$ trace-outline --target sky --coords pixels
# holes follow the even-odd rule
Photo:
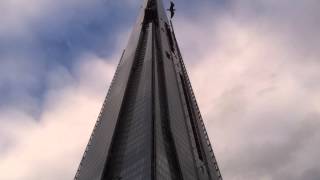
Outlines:
[[[225,180],[276,180],[280,179],[301,180],[320,180],[320,157],[318,153],[320,146],[320,79],[320,0],[206,0],[198,1],[186,0],[175,0],[177,12],[173,21],[177,37],[216,157]],[[122,51],[125,47],[131,30],[142,4],[141,0],[123,0],[119,1],[101,0],[0,0],[0,173],[0,180],[64,180],[73,179],[101,107]],[[166,7],[169,2],[165,0]]]

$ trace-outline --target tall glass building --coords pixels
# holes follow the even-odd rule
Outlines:
[[[168,18],[161,0],[145,0],[143,7],[133,30],[128,44],[122,55],[108,93],[75,177],[78,180],[221,180],[222,178],[194,95],[175,36],[172,24]]]

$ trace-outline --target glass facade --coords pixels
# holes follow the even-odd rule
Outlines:
[[[172,23],[168,19],[161,0],[145,0],[141,13],[131,35],[128,45],[123,53],[105,101],[77,172],[75,179],[84,180],[179,180],[218,180],[222,179],[214,154],[197,105],[174,33]]]

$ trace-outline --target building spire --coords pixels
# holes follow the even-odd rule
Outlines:
[[[75,177],[76,180],[139,180],[143,179],[152,180],[221,180],[222,178],[196,101],[171,23],[168,19],[162,0],[145,0],[143,8],[134,27],[127,46],[120,60],[106,98]],[[174,12],[174,7],[171,3],[170,9]]]

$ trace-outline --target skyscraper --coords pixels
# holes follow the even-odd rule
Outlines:
[[[143,7],[132,33],[128,44],[122,55],[108,93],[94,129],[74,179],[83,180],[216,180],[222,179],[214,154],[197,105],[174,33],[172,23],[168,18],[161,0],[145,0]]]

